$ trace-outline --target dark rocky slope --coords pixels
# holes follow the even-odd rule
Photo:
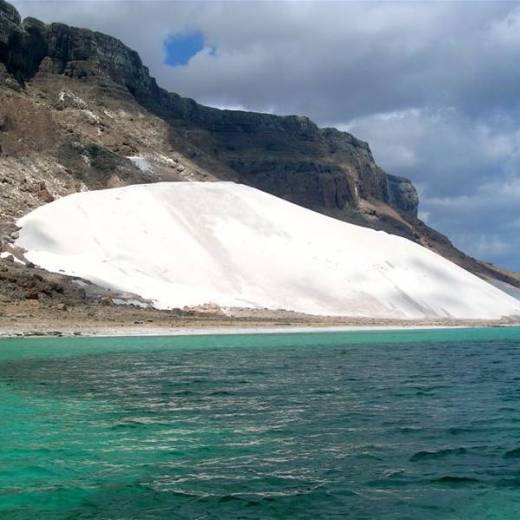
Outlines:
[[[5,188],[0,195],[0,231],[4,228],[4,244],[9,242],[13,219],[33,207],[70,192],[125,184],[166,180],[233,180],[251,185],[307,207],[346,221],[403,235],[432,249],[479,275],[497,278],[513,285],[520,286],[517,276],[471,258],[456,249],[447,238],[428,227],[417,218],[418,196],[409,179],[388,175],[375,163],[368,145],[349,134],[332,128],[321,129],[306,117],[273,115],[213,109],[159,88],[136,53],[114,38],[92,31],[55,24],[46,25],[32,18],[23,20],[12,6],[0,0],[0,181]]]

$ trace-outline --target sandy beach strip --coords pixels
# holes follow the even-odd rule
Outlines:
[[[130,306],[104,305],[80,305],[76,306],[56,305],[45,305],[39,302],[23,302],[0,305],[0,338],[21,337],[41,337],[73,336],[96,337],[151,336],[178,336],[244,334],[344,332],[415,329],[495,327],[500,326],[520,326],[520,317],[505,318],[498,320],[460,320],[438,319],[423,320],[401,319],[377,319],[353,317],[298,315],[281,311],[236,311],[233,316],[214,313],[188,313],[180,311],[159,311],[152,308],[138,308]]]
[[[261,325],[257,324],[245,325],[198,326],[194,327],[180,326],[139,326],[121,325],[117,326],[105,324],[67,327],[33,327],[29,325],[22,327],[0,327],[0,338],[33,337],[143,337],[217,335],[292,334],[305,333],[357,332],[444,329],[494,327],[520,327],[520,322],[513,323],[485,322],[480,321],[471,323],[464,322],[420,323],[414,322],[395,324],[374,324],[338,325],[334,326],[313,324],[305,325]]]

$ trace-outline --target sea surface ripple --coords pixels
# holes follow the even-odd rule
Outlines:
[[[148,338],[0,340],[0,518],[220,519],[339,518],[368,519],[519,519],[520,510],[520,329],[221,336],[181,338]]]

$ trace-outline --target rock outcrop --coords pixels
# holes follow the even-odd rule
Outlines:
[[[419,202],[417,191],[409,179],[404,178],[391,175],[387,175],[389,201],[390,205],[398,208],[403,212],[414,217],[417,216],[417,210]]]

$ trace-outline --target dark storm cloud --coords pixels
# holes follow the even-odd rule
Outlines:
[[[378,161],[391,173],[409,176],[421,189],[423,215],[468,251],[520,271],[520,170],[520,68],[517,63],[520,52],[520,4],[503,2],[356,3],[300,2],[102,2],[73,1],[52,3],[42,0],[35,2],[14,1],[23,14],[92,28],[115,35],[138,50],[162,86],[208,104],[272,112],[307,114],[321,124],[343,127],[369,142]],[[173,67],[166,65],[166,44],[174,34],[201,33],[206,46],[184,65]]]

